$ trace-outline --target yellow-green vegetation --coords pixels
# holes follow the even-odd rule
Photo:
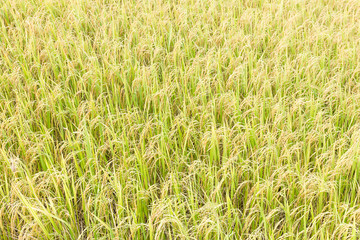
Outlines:
[[[360,239],[360,1],[356,0],[121,0],[0,0],[0,239],[307,239]]]

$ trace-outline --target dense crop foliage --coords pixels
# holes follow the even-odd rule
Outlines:
[[[360,0],[153,0],[0,0],[0,239],[310,239],[360,239]]]

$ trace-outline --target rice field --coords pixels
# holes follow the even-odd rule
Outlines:
[[[150,239],[257,239],[261,240],[340,239],[360,239],[360,0],[54,0],[0,0],[0,239]]]

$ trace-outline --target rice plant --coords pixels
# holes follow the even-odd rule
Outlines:
[[[262,239],[266,240],[285,239],[293,240],[308,239],[360,239],[360,0],[40,0],[0,0],[0,239]]]

